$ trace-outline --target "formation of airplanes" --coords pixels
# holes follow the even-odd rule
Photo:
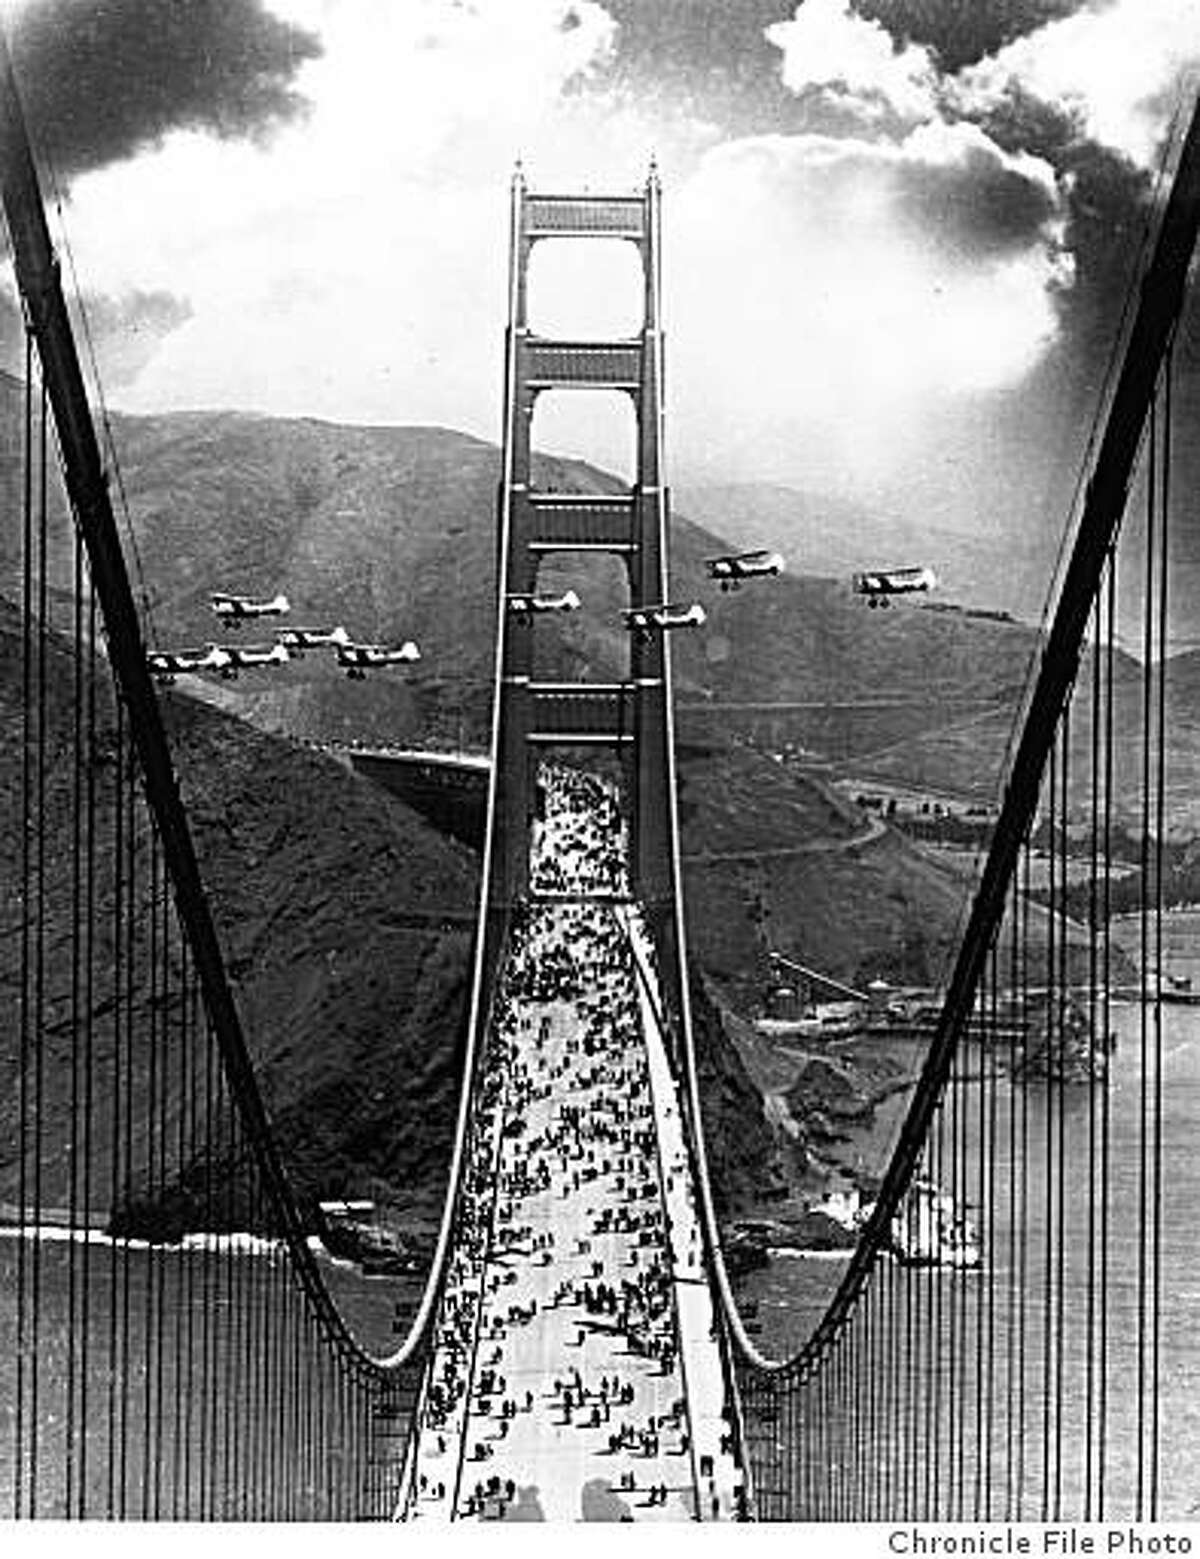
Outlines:
[[[289,653],[281,643],[225,646],[213,643],[200,648],[175,651],[149,651],[147,657],[148,667],[157,680],[169,684],[180,674],[214,670],[227,680],[235,680],[242,669],[284,664],[289,660]]]
[[[213,670],[226,679],[235,679],[242,669],[281,666],[315,648],[334,648],[338,664],[351,679],[362,680],[368,670],[420,660],[419,648],[412,640],[392,645],[355,641],[343,625],[331,628],[291,626],[279,629],[272,644],[219,645],[214,643],[176,651],[154,650],[147,652],[147,666],[155,680],[170,685],[178,675]],[[214,615],[233,628],[239,628],[246,622],[288,614],[291,605],[284,594],[261,598],[215,592],[209,597]]]
[[[935,572],[927,566],[906,566],[854,573],[852,583],[855,593],[865,596],[870,607],[887,607],[892,597],[936,589],[938,582]],[[779,552],[766,549],[757,549],[746,552],[723,554],[704,559],[708,577],[719,584],[722,591],[737,590],[745,579],[776,576],[785,570],[785,560]]]
[[[155,679],[168,684],[181,674],[213,670],[229,680],[243,669],[282,665],[312,649],[333,648],[338,664],[351,679],[363,680],[368,670],[418,662],[421,651],[412,640],[390,645],[353,640],[345,626],[280,628],[272,644],[222,645],[212,643],[196,648],[148,651],[147,664]],[[934,571],[925,565],[856,572],[851,580],[854,592],[865,597],[870,608],[889,606],[892,597],[935,590],[938,582]],[[722,591],[736,590],[748,579],[779,576],[786,565],[781,553],[762,548],[704,559],[709,579],[718,583]],[[663,603],[627,609],[622,614],[628,629],[641,637],[659,631],[703,626],[707,616],[702,604]],[[291,607],[285,594],[264,598],[213,592],[210,598],[214,615],[234,629],[248,622],[287,614]],[[507,608],[516,618],[528,620],[539,614],[577,611],[582,604],[576,591],[569,589],[555,597],[523,592],[506,597]]]

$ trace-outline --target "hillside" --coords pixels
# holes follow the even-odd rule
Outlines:
[[[677,487],[676,502],[685,513],[741,548],[770,545],[783,551],[791,569],[804,574],[845,577],[858,570],[912,564],[933,566],[945,598],[977,607],[1006,610],[1027,621],[1037,620],[1055,550],[1053,539],[1045,550],[1016,557],[1002,539],[985,534],[962,534],[923,520],[919,525],[897,511],[878,512],[864,503],[764,482]]]
[[[271,729],[318,742],[351,740],[484,748],[489,727],[494,621],[495,494],[500,460],[494,445],[444,428],[356,426],[216,412],[111,419],[153,637],[163,646],[206,642],[223,634],[207,604],[210,589],[289,594],[293,622],[341,623],[364,638],[416,638],[424,652],[420,665],[349,683],[326,654],[311,655],[279,672],[247,672],[236,682],[192,678],[191,689]],[[993,796],[1018,701],[1041,642],[1034,627],[955,608],[956,599],[1006,600],[972,582],[1001,581],[1018,596],[1017,616],[1036,617],[1046,582],[1024,582],[1023,560],[1001,557],[988,539],[922,533],[947,581],[937,599],[873,613],[849,590],[848,570],[908,536],[893,519],[847,503],[756,486],[691,490],[676,503],[672,531],[672,594],[707,606],[706,628],[674,641],[680,735],[710,747],[750,736],[777,751],[787,744],[852,773],[980,797]],[[543,565],[545,589],[576,587],[585,609],[539,626],[540,674],[613,678],[627,666],[622,569],[614,560],[559,556]],[[1173,662],[1168,807],[1177,828],[1200,826],[1187,781],[1200,769],[1200,678],[1186,674],[1186,655]],[[793,572],[725,596],[705,576],[704,557],[740,542],[783,543]],[[0,374],[0,503],[18,508],[20,385]],[[613,491],[617,480],[581,462],[542,457],[534,463],[536,485],[563,490]],[[50,528],[56,583],[63,598],[69,593],[69,545],[61,511]],[[15,536],[0,533],[0,593],[15,584]],[[1118,653],[1117,679],[1132,688],[1137,662]],[[1122,725],[1135,745],[1139,723],[1131,703]],[[689,501],[713,529],[689,522]]]
[[[496,449],[447,429],[347,427],[222,413],[114,419],[138,577],[161,646],[220,638],[207,601],[212,588],[290,595],[293,622],[342,623],[365,637],[416,637],[425,656],[417,668],[348,683],[325,654],[231,683],[189,678],[163,703],[204,870],[267,1103],[290,1168],[306,1194],[378,1194],[427,1224],[441,1201],[465,1008],[476,859],[423,824],[412,811],[306,743],[344,740],[483,746],[491,701]],[[952,949],[969,881],[850,805],[825,781],[850,765],[879,775],[948,774],[963,792],[992,784],[1010,712],[1039,641],[1028,626],[910,605],[868,612],[843,581],[796,575],[722,596],[702,566],[721,541],[677,514],[673,530],[673,595],[707,604],[706,630],[676,640],[684,869],[710,1164],[726,1212],[756,1207],[784,1192],[807,1161],[804,1143],[774,1136],[718,1002],[745,1015],[761,1007],[770,950],[782,952],[844,980],[938,981]],[[577,588],[588,610],[544,625],[537,674],[612,678],[627,666],[622,569],[613,561],[559,557],[544,565],[545,589]],[[8,680],[0,680],[0,796],[19,784],[19,718],[10,611],[0,621]],[[19,504],[19,385],[0,377],[0,502]],[[537,482],[553,489],[614,490],[615,481],[580,462],[540,459]],[[68,534],[60,495],[51,525],[56,612],[69,603]],[[12,936],[0,942],[0,1007],[13,1004]],[[11,529],[0,534],[0,584],[11,584],[16,558]],[[47,1103],[52,1121],[65,1118],[65,1069],[56,1070]],[[809,772],[768,755],[787,742],[808,749]],[[16,840],[0,832],[0,871],[14,881]],[[14,1163],[0,1147],[0,1198],[11,1199]],[[12,1142],[12,1091],[0,1105],[2,1139]],[[66,861],[65,840],[47,838],[49,860]]]
[[[478,869],[478,860],[348,767],[177,693],[164,696],[164,715],[209,897],[264,1100],[292,1182],[305,1197],[378,1196],[419,1229],[440,1213],[457,1104]],[[698,1032],[711,1134],[711,1156],[722,1205],[731,1210],[754,1205],[782,1173],[760,1100],[699,987]],[[0,923],[0,1028],[18,1032],[20,839],[15,827],[22,782],[20,618],[0,599]],[[74,668],[67,646],[53,639],[48,646],[45,921],[50,948],[60,944],[70,925],[73,761],[69,726]],[[70,1054],[70,959],[49,958],[45,967],[46,1042],[42,1126],[47,1149],[42,1195],[50,1203],[66,1201],[72,1077]],[[96,836],[113,837],[112,707],[103,673],[98,681]],[[0,1203],[18,1199],[17,1089],[0,1094]],[[103,1009],[113,956],[106,940],[116,889],[101,849],[96,883],[98,1000]],[[102,1019],[95,1030],[94,1120],[106,1122],[112,1102],[111,1026]],[[120,1206],[126,1213],[143,1202],[144,1139],[132,1148]],[[96,1132],[92,1183],[110,1186],[110,1145],[102,1124]],[[151,991],[141,975],[134,980],[135,1035],[146,1036]],[[176,1141],[181,1099],[174,1077],[168,1080],[167,1141]],[[145,1067],[139,1067],[134,1096],[145,1084]]]
[[[210,589],[289,595],[293,622],[339,622],[366,638],[415,637],[424,652],[420,666],[351,685],[325,656],[310,656],[280,674],[253,673],[211,692],[265,727],[316,740],[416,741],[483,746],[488,726],[494,618],[495,497],[500,458],[494,445],[441,428],[352,427],[224,412],[113,418],[122,481],[155,635],[162,646],[209,641],[220,634],[207,604]],[[956,699],[1011,702],[1025,675],[1036,637],[1027,627],[905,608],[869,613],[844,582],[798,574],[725,597],[707,579],[703,563],[723,542],[676,512],[672,532],[672,592],[703,601],[711,616],[705,631],[677,641],[676,670],[680,703],[704,706],[703,735],[725,739],[754,727],[753,703],[904,698],[911,732],[937,727]],[[621,570],[612,560],[561,557],[543,569],[545,588],[576,587],[586,609],[544,626],[540,672],[610,678],[627,665]],[[612,491],[616,481],[581,462],[544,458],[535,463],[537,485],[561,490]],[[18,386],[0,378],[0,490],[15,504]],[[795,709],[786,718],[802,743],[828,717]]]
[[[469,973],[469,926],[475,889],[476,863],[391,799],[330,760],[302,751],[184,697],[169,697],[165,711],[199,855],[258,1075],[288,1166],[306,1194],[340,1194],[375,1178],[397,1193],[416,1186],[415,1204],[436,1203],[444,1182]],[[47,931],[52,947],[69,926],[71,751],[66,727],[71,668],[66,651],[52,647],[48,739],[55,760],[48,776],[46,817]],[[7,606],[0,615],[0,797],[19,795],[21,759],[17,618]],[[18,832],[0,827],[0,878],[5,885],[0,943],[0,1022],[14,1033],[19,974],[19,939],[13,932],[19,881]],[[70,1024],[47,1021],[45,1141],[65,1140],[71,1069],[66,1055]],[[0,1095],[0,1199],[15,1200],[14,1155],[16,1090]],[[48,1015],[69,1008],[70,960],[51,957],[46,966]],[[104,1120],[111,1086],[107,1023],[97,1025],[96,1112]],[[112,837],[111,761],[97,772],[97,837]],[[103,865],[95,887],[101,928],[112,912],[114,883]],[[102,684],[98,753],[112,752],[111,707]],[[102,942],[97,951],[97,969],[108,970],[112,954]],[[133,999],[142,1010],[151,997],[142,980]],[[52,1202],[62,1188],[50,1182],[44,1192]],[[99,1162],[97,1183],[107,1185],[106,1166]],[[98,1001],[104,1001],[106,973],[100,973]]]
[[[423,649],[420,664],[350,683],[327,654],[312,654],[280,671],[246,673],[234,684],[206,678],[207,694],[263,727],[313,741],[367,741],[484,749],[489,731],[494,628],[495,500],[500,458],[494,445],[444,428],[356,427],[222,412],[114,419],[125,494],[155,632],[163,645],[204,642],[221,634],[207,602],[211,588],[289,596],[293,623],[344,624],[354,633],[380,641],[413,637]],[[709,619],[702,632],[676,637],[674,658],[681,735],[712,748],[753,736],[778,749],[788,742],[849,772],[909,780],[966,795],[993,797],[1017,705],[1042,641],[1028,624],[955,609],[947,596],[872,613],[846,580],[793,574],[725,595],[707,577],[703,562],[726,543],[676,511],[672,528],[672,595],[704,603]],[[585,609],[539,623],[537,675],[608,680],[627,672],[628,638],[619,612],[627,599],[622,567],[613,559],[563,554],[546,560],[540,583],[549,592],[575,588]],[[539,488],[584,492],[617,490],[617,480],[579,461],[540,457],[533,472]],[[1200,762],[1200,697],[1172,703],[1173,766],[1188,776]],[[1116,675],[1124,688],[1136,685],[1136,662],[1118,654]],[[1182,824],[1192,804],[1177,784],[1168,797]],[[1125,793],[1136,791],[1136,766],[1117,773]],[[1134,743],[1138,727],[1132,707],[1122,726]],[[247,626],[242,639],[270,636]]]
[[[724,595],[707,579],[703,563],[723,542],[676,513],[672,533],[672,594],[706,603],[706,628],[675,639],[685,856],[740,853],[743,859],[692,861],[687,872],[694,938],[708,969],[730,972],[750,945],[765,945],[764,915],[771,917],[773,943],[845,975],[937,971],[964,888],[890,833],[862,848],[827,850],[867,826],[853,812],[834,817],[820,776],[862,775],[992,798],[1016,706],[1040,641],[1028,625],[910,603],[871,613],[842,580],[795,573]],[[442,428],[357,427],[216,412],[113,419],[130,522],[155,632],[163,645],[203,642],[222,633],[207,604],[211,588],[289,594],[293,622],[343,622],[354,632],[381,638],[415,637],[424,651],[420,664],[349,683],[327,654],[311,654],[279,671],[246,673],[236,682],[190,678],[185,685],[263,727],[307,739],[484,747],[488,727],[493,649],[496,450],[491,444]],[[611,679],[627,667],[623,570],[615,560],[561,555],[543,565],[543,587],[578,589],[586,610],[539,622],[539,674]],[[537,485],[563,490],[612,491],[617,482],[583,463],[543,457],[534,464]],[[13,480],[19,385],[0,378],[0,480]],[[799,747],[813,772],[784,779],[767,760],[752,770],[747,743],[767,752]],[[1181,713],[1171,726],[1191,753],[1198,725]],[[1131,661],[1117,657],[1123,688],[1136,678]],[[1136,765],[1122,762],[1118,777],[1136,781]],[[704,792],[713,804],[697,812],[693,799]]]
[[[747,1014],[758,1010],[770,980],[766,955],[773,951],[793,957],[838,979],[864,982],[877,977],[932,983],[938,979],[950,949],[968,885],[961,877],[940,868],[896,832],[869,821],[818,781],[743,747],[710,749],[685,748],[680,763],[680,816],[689,943],[705,972],[734,1008]]]

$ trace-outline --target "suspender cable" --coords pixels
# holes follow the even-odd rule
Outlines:
[[[1102,1520],[1106,1515],[1106,1479],[1108,1408],[1108,1332],[1111,1109],[1111,1066],[1107,1053],[1104,1064],[1105,1085],[1101,1101],[1100,1192],[1099,1357],[1100,1371],[1097,1436],[1098,1479],[1096,1517]],[[1106,587],[1104,592],[1106,630],[1104,643],[1105,721],[1104,754],[1104,849],[1105,869],[1102,887],[1102,909],[1106,927],[1111,927],[1111,864],[1115,742],[1114,654],[1117,613],[1117,555],[1114,547],[1108,556]],[[1108,1017],[1108,993],[1111,989],[1112,967],[1109,932],[1105,938],[1103,968],[1106,1024]]]
[[[1150,1259],[1150,1369],[1151,1396],[1149,1434],[1148,1510],[1151,1521],[1158,1518],[1160,1457],[1160,1371],[1162,1280],[1163,1049],[1162,1012],[1164,881],[1164,855],[1166,828],[1167,709],[1168,650],[1174,350],[1172,342],[1163,369],[1162,454],[1160,492],[1159,553],[1157,580],[1157,690],[1155,772],[1155,841],[1154,902],[1156,990],[1154,1008],[1154,1046],[1151,1161],[1152,1177]]]
[[[26,1289],[28,1246],[30,1100],[29,1085],[34,1029],[31,993],[33,957],[33,872],[31,832],[27,822],[33,811],[34,773],[34,662],[33,639],[34,548],[32,473],[32,343],[27,335],[23,407],[22,558],[21,680],[22,684],[22,822],[20,855],[21,895],[18,1114],[17,1305],[13,1479],[13,1516],[20,1519],[26,1512],[27,1483],[25,1465],[28,1418],[26,1409],[27,1331],[30,1321]]]
[[[1099,1008],[1099,983],[1100,776],[1102,715],[1101,596],[1098,592],[1093,608],[1091,636],[1089,752],[1087,925],[1088,929],[1087,1012],[1089,1057],[1086,1153],[1087,1163],[1085,1345],[1083,1481],[1082,1519],[1092,1519],[1095,1445],[1096,1358],[1097,1146],[1097,1060],[1103,1049]]]
[[[83,802],[84,693],[83,678],[85,670],[82,630],[84,608],[81,547],[77,536],[71,550],[72,630],[71,837],[70,1001],[69,1026],[71,1035],[68,1144],[67,1354],[65,1388],[65,1423],[63,1508],[68,1517],[76,1512],[76,1459],[80,1428],[76,1415],[80,1366],[86,1371],[86,1361],[80,1358],[85,1340],[77,1319],[81,1300],[79,1274],[81,1210],[80,1202],[82,1166],[80,1144],[83,1121],[82,1038],[83,1028],[83,878],[86,847],[83,832],[85,813]]]
[[[1152,747],[1153,741],[1155,624],[1153,606],[1157,536],[1157,478],[1158,422],[1156,405],[1151,411],[1149,422],[1142,591],[1142,646],[1140,724],[1140,834],[1139,857],[1141,884],[1139,916],[1139,960],[1141,970],[1139,1012],[1139,1083],[1137,1213],[1136,1434],[1135,1519],[1147,1519],[1146,1458],[1148,1375],[1148,1260],[1150,1181],[1150,1127],[1149,1118],[1152,1005],[1157,1008],[1158,969],[1152,963],[1154,952],[1151,915],[1153,852]]]

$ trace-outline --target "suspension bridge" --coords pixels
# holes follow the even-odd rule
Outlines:
[[[3,1082],[15,1127],[0,1154],[11,1189],[0,1244],[0,1477],[10,1517],[418,1520],[1145,1520],[1196,1513],[1196,1427],[1170,1392],[1197,1299],[1171,1282],[1196,1206],[1175,1206],[1163,1159],[1172,1125],[1162,1009],[1165,672],[1174,442],[1173,352],[1200,220],[1200,118],[1193,118],[1157,219],[1070,529],[1066,564],[1022,712],[994,834],[916,1087],[840,1280],[797,1352],[768,1358],[751,1338],[725,1267],[706,1158],[682,895],[670,639],[695,618],[671,602],[663,447],[660,188],[656,174],[634,195],[550,195],[513,183],[491,760],[472,992],[448,1195],[425,1288],[392,1352],[364,1348],[319,1252],[320,1218],[294,1190],[262,1096],[179,787],[63,291],[10,59],[0,40],[0,169],[5,220],[26,329],[17,513],[5,515],[0,709],[21,756],[1,886]],[[567,550],[618,558],[628,585],[629,667],[612,683],[538,680],[536,594],[543,559]],[[644,277],[643,327],[631,340],[547,340],[529,328],[526,275],[534,247],[582,237],[634,245]],[[628,492],[599,496],[535,488],[529,432],[537,396],[560,389],[625,393],[637,416],[637,468]],[[1138,751],[1140,987],[1119,1085],[1135,1103],[1115,1116],[1114,991],[1130,983],[1109,928],[1117,753]],[[1128,566],[1139,582],[1141,694],[1132,712],[1114,677],[1121,581]],[[1069,868],[1066,822],[1086,825],[1086,909]],[[1048,820],[1049,886],[1031,906],[1032,835]],[[57,464],[69,503],[53,503]]]

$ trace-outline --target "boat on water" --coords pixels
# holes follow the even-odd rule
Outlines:
[[[1185,1005],[1200,1005],[1200,992],[1193,989],[1193,978],[1189,975],[1173,975],[1166,972],[1161,989],[1161,1000],[1166,1003]]]
[[[974,1223],[956,1208],[953,1197],[928,1178],[917,1178],[911,1185],[893,1221],[891,1233],[891,1247],[901,1264],[913,1266],[944,1266],[962,1270],[977,1269],[981,1264],[978,1236]]]

